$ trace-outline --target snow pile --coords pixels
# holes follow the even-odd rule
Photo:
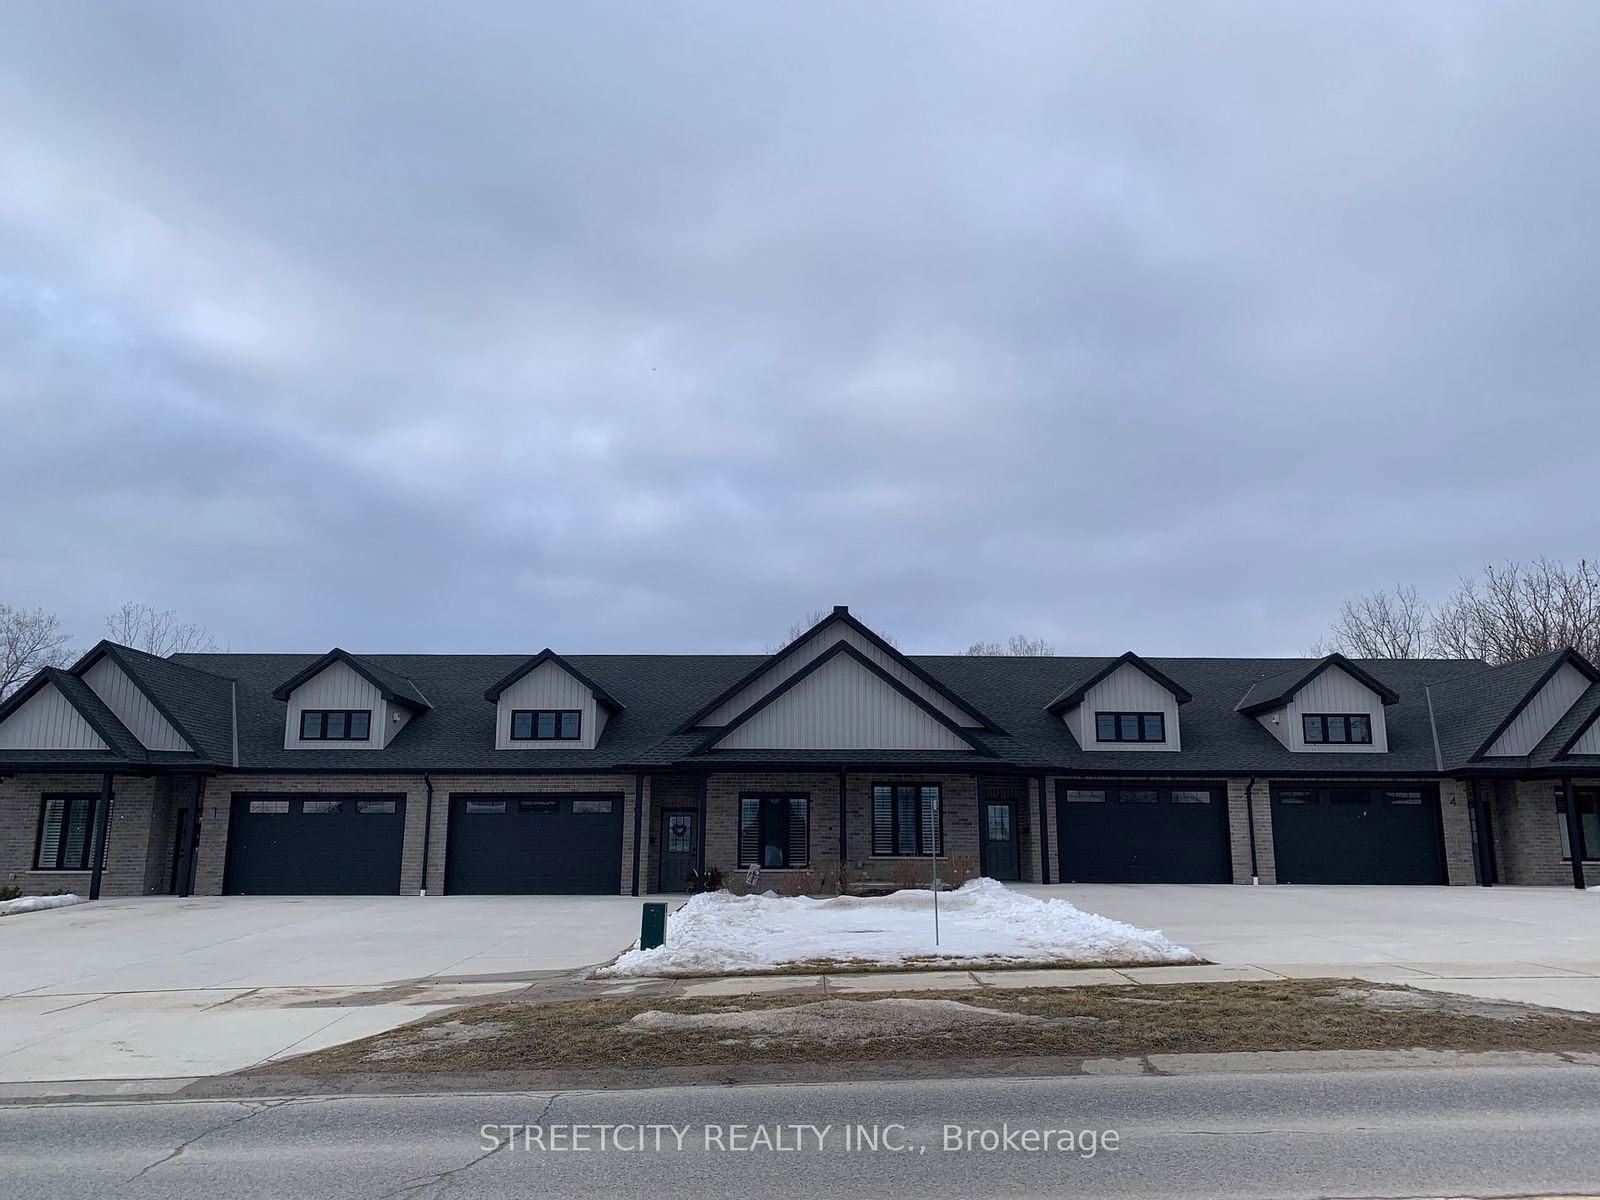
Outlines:
[[[73,894],[63,895],[22,897],[12,900],[0,902],[0,916],[67,906],[85,902],[84,898]]]
[[[594,974],[607,977],[761,972],[816,960],[854,964],[923,967],[1005,965],[1025,962],[1070,965],[1113,962],[1150,964],[1194,962],[1197,956],[1159,934],[1081,910],[1061,899],[1042,900],[1015,892],[991,879],[977,879],[938,897],[939,943],[934,942],[932,891],[904,890],[879,898],[845,896],[828,899],[707,893],[695,896],[669,917],[665,945],[648,951],[633,949]]]

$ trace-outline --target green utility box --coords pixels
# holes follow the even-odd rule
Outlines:
[[[640,940],[640,949],[647,950],[658,947],[664,944],[667,906],[665,902],[646,902],[643,906]]]

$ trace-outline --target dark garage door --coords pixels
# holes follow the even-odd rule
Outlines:
[[[1059,782],[1057,790],[1057,839],[1061,882],[1126,882],[1223,883],[1232,881],[1225,789],[1218,785],[1145,783],[1110,785]]]
[[[405,797],[384,795],[280,795],[258,794],[233,796],[224,893],[248,895],[319,894],[399,894],[404,825]]]
[[[1437,788],[1424,785],[1403,785],[1384,788],[1362,787],[1317,787],[1272,786],[1273,835],[1278,882],[1316,884],[1444,884]]]
[[[453,794],[451,800],[448,836],[446,892],[457,894],[616,894],[621,886],[623,798],[618,794],[568,795]]]

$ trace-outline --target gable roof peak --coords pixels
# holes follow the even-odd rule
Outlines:
[[[689,732],[708,716],[826,629],[836,624],[843,624],[952,705],[969,715],[984,732],[1004,735],[1005,731],[967,701],[850,613],[847,605],[835,605],[832,611],[791,641],[759,662],[741,678],[677,726],[673,732],[680,734]]]
[[[846,641],[840,640],[759,698],[725,725],[711,730],[693,750],[694,755],[708,753],[719,743],[766,708],[780,701],[782,697],[806,679],[840,658],[854,662],[954,734],[980,755],[994,757],[994,751],[975,736],[977,731],[964,729],[924,698]]]
[[[1377,695],[1386,707],[1399,702],[1399,695],[1369,672],[1336,650],[1320,659],[1309,660],[1277,674],[1258,680],[1249,688],[1236,706],[1235,711],[1249,717],[1288,704],[1297,693],[1326,670],[1336,667],[1352,677]]]
[[[1170,693],[1180,705],[1192,700],[1192,695],[1184,688],[1130,649],[1062,691],[1046,705],[1046,711],[1057,714],[1082,702],[1089,690],[1125,665],[1134,667]]]
[[[295,690],[337,662],[350,668],[378,689],[383,698],[421,713],[432,706],[411,681],[381,668],[367,660],[335,647],[279,686],[272,693],[274,699],[286,701]]]
[[[598,702],[604,705],[614,713],[623,711],[624,705],[592,679],[551,648],[547,646],[538,653],[517,666],[514,670],[485,691],[484,698],[491,702],[498,702],[504,691],[539,667],[547,663],[555,665],[588,689]]]

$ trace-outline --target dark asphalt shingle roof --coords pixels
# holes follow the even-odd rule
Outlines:
[[[1495,731],[1528,695],[1564,651],[1552,652],[1494,667],[1482,667],[1439,682],[1429,689],[1444,767],[1448,769],[1468,765]]]
[[[189,739],[201,756],[215,762],[231,762],[232,732],[232,679],[130,648],[117,646],[112,652],[119,663],[173,719],[182,734]]]
[[[272,692],[324,656],[320,654],[184,654],[165,661],[122,649],[120,659],[176,716],[208,761],[223,768],[232,764],[234,695],[237,688],[239,768],[246,770],[567,772],[770,764],[824,770],[845,766],[968,766],[972,769],[1159,775],[1407,775],[1436,773],[1435,723],[1446,768],[1462,765],[1547,669],[1552,656],[1499,668],[1458,660],[1360,660],[1357,665],[1397,698],[1386,709],[1388,754],[1295,754],[1254,718],[1235,711],[1243,696],[1275,694],[1287,679],[1305,678],[1321,660],[1312,658],[1151,658],[1143,661],[1193,697],[1180,713],[1180,751],[1084,750],[1061,718],[1046,710],[1052,700],[1118,660],[1106,657],[909,656],[915,667],[1005,731],[973,734],[994,757],[940,751],[700,751],[706,731],[676,732],[684,721],[768,660],[758,655],[569,655],[564,660],[626,706],[609,718],[597,749],[495,750],[495,705],[483,693],[529,660],[529,655],[360,655],[363,665],[415,690],[431,707],[414,715],[385,749],[284,749],[286,706]],[[80,681],[68,676],[67,688],[114,731],[113,752],[4,752],[3,762],[23,766],[47,760],[90,767],[119,756],[134,764],[185,761],[186,757],[146,752]],[[1505,760],[1504,767],[1548,764],[1583,721],[1600,709],[1597,683],[1526,760]]]

